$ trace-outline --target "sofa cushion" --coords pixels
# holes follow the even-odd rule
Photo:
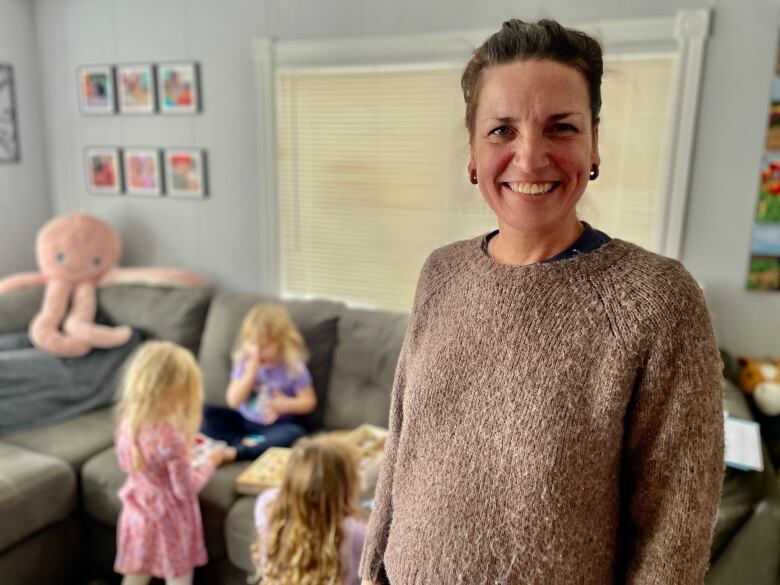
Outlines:
[[[114,447],[100,453],[86,462],[82,469],[81,478],[81,487],[84,506],[89,516],[107,526],[116,526],[121,506],[118,493],[126,478],[125,473],[119,467]],[[235,479],[248,466],[248,462],[237,462],[220,467],[201,492],[200,498],[206,544],[210,557],[217,558],[225,555],[225,544],[223,532],[226,515],[238,496],[235,490]]]
[[[752,515],[755,508],[774,488],[774,472],[770,464],[763,472],[745,471],[732,468],[726,468],[721,500],[712,545],[712,557],[717,558],[733,537]],[[743,393],[730,380],[724,379],[724,408],[732,416],[752,420],[752,415]],[[766,451],[763,458],[768,463]]]
[[[256,497],[244,496],[235,503],[228,513],[225,524],[225,537],[228,557],[232,563],[248,573],[253,574],[254,570],[251,552],[251,548],[256,536],[254,522],[254,508]]]
[[[43,301],[43,287],[27,287],[11,292],[0,294],[0,334],[26,330],[30,321],[39,310]]]
[[[98,290],[98,305],[101,313],[113,323],[128,325],[145,332],[152,337],[176,342],[197,354],[203,328],[211,297],[211,291],[206,287],[188,286],[176,287],[133,284],[115,284],[102,287]]]
[[[110,407],[97,410],[48,426],[30,430],[21,431],[2,437],[4,441],[65,460],[78,471],[89,458],[112,445],[114,424],[113,409]]]
[[[333,372],[330,383],[324,416],[325,426],[330,429],[353,428],[365,422],[387,427],[391,391],[398,359],[409,315],[375,310],[349,309],[340,317],[338,331],[338,343],[334,353]]]
[[[43,529],[67,518],[75,508],[77,500],[76,475],[73,469],[65,462],[52,456],[34,452],[12,444],[0,442],[0,550],[4,550]]]
[[[324,338],[329,329],[327,325],[319,325],[338,317],[344,311],[344,304],[323,300],[289,300],[283,301],[246,294],[220,293],[212,300],[203,334],[199,359],[203,371],[206,402],[212,404],[225,404],[225,390],[228,384],[231,365],[231,356],[241,323],[245,315],[254,304],[266,301],[281,302],[288,310],[293,321],[300,330],[312,354],[309,364],[315,366],[311,371],[315,389],[319,392],[323,392],[328,383],[327,370],[316,365],[330,362],[328,354],[332,349],[335,339],[330,343]]]

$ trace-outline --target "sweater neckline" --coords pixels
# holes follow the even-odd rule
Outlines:
[[[550,278],[559,277],[564,279],[581,274],[590,274],[612,268],[619,264],[619,260],[627,254],[632,246],[629,242],[614,238],[602,245],[597,249],[587,253],[553,262],[540,262],[533,264],[521,266],[508,265],[499,263],[484,252],[482,245],[485,235],[467,241],[467,247],[465,258],[471,270],[482,276],[489,276],[495,278],[507,277],[514,279],[521,279]]]

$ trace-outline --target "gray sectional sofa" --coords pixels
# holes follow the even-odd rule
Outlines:
[[[123,480],[112,445],[113,417],[109,406],[61,422],[0,436],[0,585],[34,585],[84,583],[95,577],[111,583],[118,580],[111,570],[115,552],[115,529],[119,508],[117,492]],[[334,301],[284,301],[312,349],[312,368],[322,407],[310,424],[336,429],[351,428],[365,422],[386,425],[394,369],[407,323],[407,315],[350,308]],[[173,340],[196,352],[203,370],[207,402],[223,403],[234,337],[244,313],[259,297],[186,288],[118,285],[101,290],[99,300],[100,312],[109,321],[128,324],[154,337]],[[780,509],[775,471],[769,466],[762,474],[727,470],[713,549],[708,585],[777,585],[780,550]],[[249,548],[253,537],[252,514],[253,499],[234,493],[234,480],[247,464],[235,463],[221,467],[200,496],[210,563],[196,572],[196,582],[204,584],[244,584],[251,567]],[[0,297],[0,334],[24,330],[41,302],[40,290],[31,289]],[[751,416],[739,391],[727,384],[725,398],[727,409],[735,415]]]

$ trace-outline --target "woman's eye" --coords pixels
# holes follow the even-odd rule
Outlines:
[[[490,133],[491,135],[498,136],[505,136],[509,134],[510,130],[508,127],[504,126],[493,129]]]
[[[561,133],[572,132],[576,132],[577,130],[573,125],[566,123],[560,123],[553,125],[552,130],[555,132]]]

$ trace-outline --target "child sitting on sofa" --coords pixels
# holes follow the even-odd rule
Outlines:
[[[205,406],[202,432],[209,437],[226,442],[229,446],[226,450],[226,460],[244,460],[255,459],[270,447],[289,447],[306,432],[296,421],[295,416],[311,413],[316,408],[317,400],[310,374],[304,362],[308,354],[303,339],[283,305],[269,303],[262,303],[252,307],[243,320],[233,358],[233,365],[226,393],[227,407],[211,405]]]
[[[301,439],[292,450],[281,487],[267,490],[257,499],[255,507],[255,522],[257,537],[253,555],[257,571],[254,578],[260,585],[359,585],[358,568],[366,530],[365,526],[358,518],[357,498],[359,491],[359,480],[356,455],[348,444],[332,438],[318,437]]]
[[[116,450],[120,466],[128,475],[119,495],[122,505],[117,528],[117,553],[114,569],[124,576],[123,585],[146,585],[153,577],[164,578],[168,585],[190,585],[194,567],[206,564],[207,557],[197,494],[223,460],[221,449],[213,449],[205,461],[193,465],[191,447],[200,422],[203,396],[200,370],[190,352],[170,342],[150,341],[141,346],[131,359],[126,371],[117,408],[118,424],[115,435]]]

